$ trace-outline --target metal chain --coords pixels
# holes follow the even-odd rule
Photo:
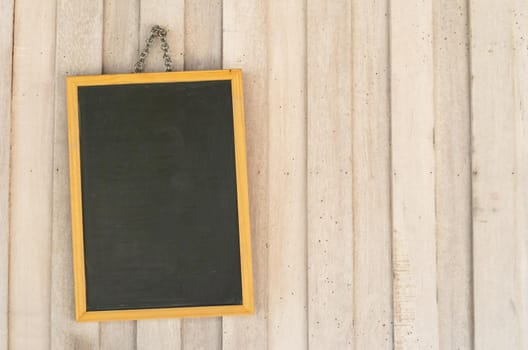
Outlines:
[[[141,53],[140,52],[139,58],[134,67],[134,73],[140,73],[144,71],[145,60],[149,53],[150,48],[152,44],[156,37],[159,37],[161,42],[161,49],[163,53],[163,57],[165,69],[166,73],[172,71],[172,62],[169,53],[169,46],[167,42],[167,30],[155,24],[151,29],[150,34],[145,43],[145,47]]]

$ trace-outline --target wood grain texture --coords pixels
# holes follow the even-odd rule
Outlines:
[[[182,321],[182,349],[189,350],[193,349],[202,350],[210,350],[221,349],[222,343],[221,344],[222,334],[222,327],[221,318],[205,318],[201,319],[191,319]]]
[[[268,72],[268,105],[269,139],[274,141],[269,143],[269,169],[268,186],[270,206],[269,211],[269,220],[268,292],[269,313],[268,326],[268,349],[307,349],[307,313],[306,220],[306,68],[306,42],[305,38],[306,18],[305,14],[306,4],[304,0],[285,1],[271,0],[268,4]]]
[[[53,141],[55,61],[55,0],[47,0],[38,2],[19,0],[15,5],[13,70],[11,162],[11,199],[9,285],[9,349],[48,349],[50,345],[50,284],[52,180]]]
[[[436,301],[436,279],[435,188],[434,129],[432,23],[432,1],[412,0],[408,1],[394,0],[390,2],[391,70],[391,87],[392,191],[394,298],[394,345],[396,349],[435,349],[439,348],[438,335],[438,311]]]
[[[140,0],[104,0],[103,60],[103,73],[129,73],[134,71],[134,65],[138,59],[139,51],[143,49],[144,42],[140,42],[139,29],[140,31]]]
[[[515,194],[515,209],[513,221],[515,222],[515,234],[517,246],[516,252],[518,259],[515,268],[520,281],[514,295],[518,302],[518,313],[517,326],[520,337],[520,348],[528,348],[528,336],[525,331],[528,327],[528,237],[526,233],[528,229],[528,162],[528,153],[528,80],[521,77],[528,77],[528,2],[520,0],[514,0],[513,5],[513,28],[512,32],[513,40],[513,75],[512,79],[514,88],[514,109],[515,141],[515,158],[516,176],[514,184]]]
[[[203,70],[222,68],[222,0],[185,0],[185,69],[188,70]],[[239,68],[238,66],[228,67],[224,68]]]
[[[354,257],[352,219],[352,135],[351,43],[351,2],[347,0],[324,2],[308,0],[307,5],[307,58],[306,96],[307,104],[307,211],[308,255],[307,259],[308,279],[308,346],[314,349],[326,348],[339,349],[350,348],[353,344],[353,263]]]
[[[4,19],[0,24],[0,61],[4,63],[0,68],[0,350],[8,350],[8,297],[9,275],[9,215],[10,159],[11,107],[11,99],[13,40],[13,30],[14,0],[9,1],[2,1],[0,4],[0,18]]]
[[[99,338],[100,343],[98,348],[101,350],[128,349],[137,349],[136,321],[112,321],[110,322],[100,323]]]
[[[181,333],[180,320],[174,319],[168,319],[166,320],[143,320],[137,322],[137,350],[161,349],[172,350],[177,350],[181,349]]]
[[[172,59],[173,71],[182,70],[184,63],[184,29],[185,23],[184,14],[185,8],[184,0],[163,0],[159,1],[140,1],[139,44],[139,49],[142,50],[149,35],[153,25],[159,25],[168,30],[167,37],[167,41],[169,45],[169,53]],[[151,48],[150,53],[146,61],[145,72],[161,72],[165,70],[160,46],[160,42],[157,38]]]
[[[354,254],[354,279],[353,283],[354,313],[354,349],[393,349],[393,337],[391,235],[390,141],[389,44],[388,1],[382,1],[353,1],[352,6],[352,112],[353,206]]]
[[[4,63],[0,68],[0,350],[8,350],[8,297],[9,275],[9,214],[10,158],[11,108],[11,97],[13,40],[13,29],[14,1],[2,1],[0,4],[0,18],[4,19],[0,24],[0,61]]]
[[[134,65],[137,60],[140,47],[139,33],[140,21],[140,0],[129,1],[125,0],[104,0],[103,34],[103,73],[128,73],[133,71]],[[100,324],[100,345],[101,349],[136,349],[136,321],[116,321],[114,322],[106,322]]]
[[[473,216],[475,348],[480,349],[522,349],[528,347],[528,263],[527,212],[528,191],[526,158],[528,154],[527,134],[527,84],[524,78],[528,72],[528,49],[527,45],[528,13],[528,3],[521,1],[510,0],[499,3],[492,1],[470,1],[471,21],[472,129]]]
[[[343,339],[353,340],[343,348],[370,349],[441,349],[528,349],[528,237],[527,160],[528,50],[528,3],[524,0],[455,0],[293,1],[222,0],[133,1],[119,0],[4,0],[0,2],[0,282],[0,349],[147,349],[152,348],[195,349],[270,349],[339,348]],[[187,321],[177,320],[94,324],[73,322],[67,179],[66,173],[63,75],[106,73],[130,73],[152,24],[166,25],[175,69],[243,68],[244,72],[250,201],[253,236],[256,315]],[[349,259],[353,259],[351,291],[337,290],[350,298],[338,305],[329,284],[315,282],[322,276],[341,274],[335,283],[347,288],[350,273]],[[146,63],[146,71],[160,71],[163,66],[157,41]],[[344,315],[346,328],[333,328],[332,313]],[[336,234],[352,238],[351,246],[336,246]],[[342,219],[323,226],[318,212]],[[328,255],[318,250],[317,236],[324,236]],[[342,202],[316,202],[317,197],[342,198]],[[308,295],[328,304],[328,315]],[[345,119],[347,103],[351,119]],[[335,137],[327,137],[335,125]]]
[[[185,3],[185,25],[184,29],[185,37],[185,60],[184,65],[186,70],[213,69],[221,68],[221,61],[222,57],[221,42],[222,20],[221,3],[215,0],[211,1],[191,1],[187,0]],[[221,349],[222,343],[222,318],[195,319],[187,319],[182,321],[182,346],[184,350],[191,349]]]
[[[139,50],[142,49],[153,25],[160,25],[168,30],[167,37],[167,41],[169,45],[169,53],[172,59],[172,66],[173,71],[178,71],[183,68],[184,60],[184,0],[173,1],[169,0],[164,0],[160,1],[140,1],[139,44]],[[137,321],[137,350],[158,349],[181,349],[181,321],[177,319],[159,320]],[[164,71],[164,67],[159,39],[157,39],[151,49],[150,57],[146,61],[145,71],[160,72]]]
[[[225,0],[223,4],[223,67],[240,67],[243,71],[246,124],[246,137],[248,157],[248,170],[253,253],[255,315],[239,317],[224,317],[222,340],[224,350],[253,349],[267,349],[267,304],[268,286],[267,281],[268,259],[268,219],[269,198],[267,190],[268,184],[268,129],[267,82],[266,5],[261,1],[255,0],[247,1]]]
[[[101,72],[102,66],[103,32],[103,2],[87,0],[73,1],[58,0],[57,6],[55,72],[55,106],[53,176],[52,254],[51,275],[51,349],[93,349],[99,347],[99,328],[97,324],[82,325],[75,321],[72,264],[72,252],[69,174],[67,117],[66,110],[66,76],[78,74],[96,74]]]
[[[437,294],[439,318],[439,348],[444,349],[473,349],[472,295],[471,194],[470,105],[468,15],[466,1],[443,1],[435,1],[433,6],[434,80],[435,131],[434,135],[436,187],[435,191],[437,262]]]

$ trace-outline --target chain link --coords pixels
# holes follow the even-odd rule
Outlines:
[[[144,71],[145,60],[149,53],[150,48],[152,44],[156,37],[159,37],[161,42],[161,49],[163,53],[163,57],[165,69],[166,73],[172,71],[172,62],[169,53],[169,46],[167,42],[167,30],[155,24],[151,29],[150,34],[145,43],[145,47],[140,54],[139,58],[134,67],[134,73],[140,73]]]

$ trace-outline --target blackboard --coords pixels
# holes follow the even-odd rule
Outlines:
[[[245,314],[253,311],[250,243],[241,74],[239,70],[87,76],[67,77],[68,99],[73,252],[77,320],[82,321]]]

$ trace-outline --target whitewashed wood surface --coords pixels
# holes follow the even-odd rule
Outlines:
[[[524,0],[43,0],[0,0],[0,350],[51,349],[229,349],[528,349],[528,2]],[[65,75],[130,72],[152,24],[167,26],[175,70],[243,68],[244,78],[256,308],[254,316],[200,319],[83,323],[74,322],[70,232],[65,85]],[[147,71],[162,71],[162,61],[156,44],[147,60]]]

